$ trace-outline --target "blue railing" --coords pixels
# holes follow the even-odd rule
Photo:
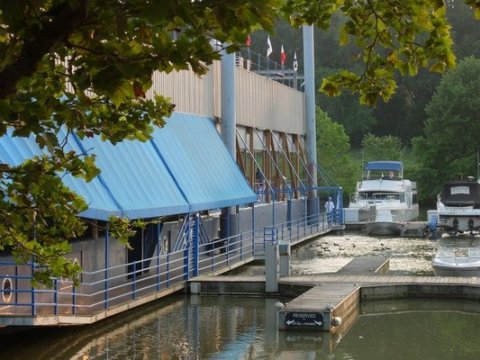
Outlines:
[[[0,290],[0,316],[28,316],[32,317],[49,316],[92,316],[101,312],[142,299],[149,295],[156,295],[166,290],[175,291],[184,287],[185,281],[197,275],[221,273],[265,255],[265,244],[288,241],[293,245],[305,239],[329,230],[330,226],[324,212],[314,216],[310,216],[263,229],[244,233],[198,245],[197,252],[190,246],[180,250],[165,254],[157,254],[153,257],[126,264],[114,265],[104,269],[82,272],[80,285],[76,288],[70,280],[54,279],[52,288],[39,287],[31,288],[32,275],[35,268],[35,263],[17,264],[10,262],[0,262],[0,272],[7,275],[0,275],[0,284],[4,285]]]

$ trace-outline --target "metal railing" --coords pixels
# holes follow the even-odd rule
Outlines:
[[[315,216],[310,216],[263,229],[240,234],[223,239],[218,239],[206,244],[199,244],[195,252],[192,246],[171,253],[159,255],[133,262],[81,273],[81,284],[76,288],[71,280],[53,279],[53,288],[40,287],[32,288],[32,278],[35,268],[35,263],[16,264],[12,262],[0,262],[0,285],[0,317],[81,316],[92,316],[102,312],[169,289],[181,289],[187,280],[199,275],[220,273],[264,256],[266,244],[288,241],[293,245],[305,239],[327,231],[335,223],[336,219],[329,222],[325,213],[321,213]]]
[[[236,65],[250,71],[260,74],[285,85],[298,90],[302,90],[303,74],[299,74],[293,67],[293,61],[289,62],[289,65],[283,65],[265,56],[246,48],[236,53]]]

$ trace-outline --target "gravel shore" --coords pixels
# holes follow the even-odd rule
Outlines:
[[[440,242],[423,238],[393,237],[377,237],[367,236],[360,233],[338,233],[323,236],[292,249],[291,268],[293,274],[315,274],[336,272],[355,257],[363,255],[390,255],[390,273],[402,275],[433,275],[431,260],[435,255]]]

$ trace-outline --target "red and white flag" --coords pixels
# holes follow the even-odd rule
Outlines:
[[[285,64],[286,60],[286,54],[284,50],[283,45],[281,47],[280,62],[282,66]]]
[[[250,48],[251,44],[251,39],[250,34],[248,34],[245,42],[246,47]]]

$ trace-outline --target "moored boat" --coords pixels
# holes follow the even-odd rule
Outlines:
[[[403,225],[402,223],[393,221],[391,210],[381,209],[376,212],[374,220],[367,222],[364,229],[366,234],[373,235],[400,235]]]
[[[437,227],[441,229],[443,233],[454,235],[466,233],[471,234],[477,233],[480,229],[480,183],[472,177],[467,178],[469,179],[452,181],[443,184],[442,192],[437,196]]]
[[[480,248],[476,246],[474,247],[470,247],[463,253],[458,251],[458,249],[450,248],[440,248],[432,261],[432,268],[436,276],[464,276],[469,277],[476,276],[480,276]]]
[[[419,211],[419,206],[417,200],[417,193],[416,182],[403,178],[403,163],[399,161],[371,161],[366,164],[363,171],[362,180],[357,183],[356,191],[351,197],[349,206],[345,210],[345,223],[365,223],[365,232],[369,234],[382,235],[391,235],[398,234],[406,223],[414,220],[418,217]]]

